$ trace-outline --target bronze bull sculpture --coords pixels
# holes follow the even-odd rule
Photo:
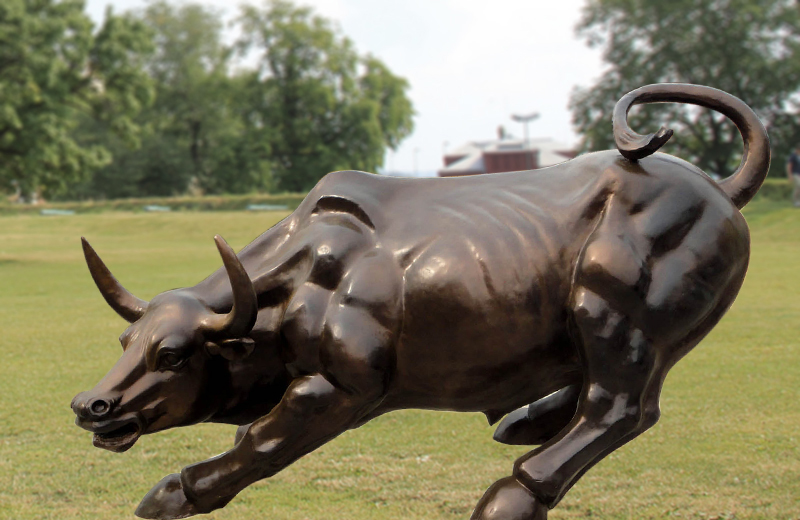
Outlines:
[[[109,305],[131,324],[120,338],[124,353],[95,389],[77,395],[72,403],[78,425],[94,433],[95,446],[122,453],[143,434],[205,421],[240,425],[232,450],[163,478],[145,497],[135,513],[146,519],[182,518],[222,508],[249,484],[272,475],[338,435],[394,409],[419,408],[485,413],[491,424],[506,416],[494,436],[503,443],[542,445],[517,460],[512,475],[491,485],[471,517],[484,520],[542,520],[581,475],[609,453],[654,425],[659,417],[659,393],[668,370],[712,329],[732,303],[744,279],[749,257],[749,231],[739,209],[753,197],[767,174],[770,153],[767,133],[752,110],[737,98],[708,87],[668,84],[646,86],[623,97],[616,106],[613,127],[618,149],[585,155],[557,166],[541,170],[445,179],[396,179],[349,171],[328,174],[294,212],[236,255],[219,236],[215,239],[225,266],[196,286],[164,292],[146,303],[121,286],[85,240],[83,246],[92,277]],[[651,102],[683,102],[709,107],[729,117],[742,132],[745,152],[737,172],[718,184],[688,162],[656,152],[672,134],[666,129],[644,137],[632,132],[625,120],[631,105]]]

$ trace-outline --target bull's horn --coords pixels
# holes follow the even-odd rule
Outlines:
[[[105,300],[121,317],[131,323],[137,321],[144,313],[149,303],[136,297],[125,289],[112,274],[85,238],[81,237],[85,257],[91,276]]]
[[[205,324],[205,330],[219,337],[232,338],[242,337],[249,333],[256,321],[258,311],[257,298],[252,282],[232,248],[227,244],[223,238],[217,235],[215,241],[221,256],[231,284],[233,299],[233,305],[231,310],[228,314],[220,315],[215,315],[207,319]]]

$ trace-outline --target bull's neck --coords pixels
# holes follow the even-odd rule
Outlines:
[[[249,423],[267,414],[279,402],[288,386],[290,378],[278,356],[278,350],[275,346],[257,345],[252,354],[242,361],[226,362],[222,373],[218,376],[220,380],[215,387],[219,389],[226,388],[225,395],[220,395],[220,408],[208,421],[240,425]]]
[[[298,217],[295,213],[268,230],[239,252],[237,256],[245,269],[252,282],[258,298],[260,312],[270,308],[279,309],[285,305],[291,293],[298,284],[298,280],[307,275],[311,265],[312,256],[306,244],[296,243],[291,239]],[[226,313],[232,308],[233,298],[229,277],[224,267],[220,267],[206,279],[188,289],[216,313]]]

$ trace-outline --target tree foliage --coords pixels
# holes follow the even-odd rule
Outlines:
[[[249,191],[267,187],[269,171],[258,157],[265,156],[264,149],[245,135],[242,100],[243,80],[230,74],[231,49],[223,43],[223,27],[221,13],[197,4],[183,4],[176,8],[163,0],[149,6],[144,13],[144,21],[155,30],[157,51],[147,67],[158,88],[156,102],[148,115],[158,128],[158,135],[170,135],[183,151],[190,167],[185,173],[186,177],[197,182],[197,186],[207,192],[234,192]]]
[[[15,185],[25,197],[38,192],[57,193],[111,160],[109,151],[101,145],[83,143],[73,132],[83,117],[103,121],[122,140],[135,145],[138,138],[138,128],[132,118],[152,97],[151,83],[141,67],[141,60],[152,48],[146,27],[127,16],[114,16],[109,9],[104,25],[95,34],[92,22],[83,12],[83,0],[4,0],[0,5],[0,184],[7,190]]]
[[[267,187],[268,173],[258,155],[247,148],[253,142],[246,136],[242,116],[242,81],[229,75],[231,50],[223,44],[223,25],[220,12],[198,4],[181,4],[177,6],[159,0],[132,14],[152,32],[155,50],[142,65],[155,86],[155,102],[140,114],[137,121],[143,129],[142,147],[133,150],[118,139],[101,132],[113,154],[114,160],[95,174],[90,181],[75,189],[73,194],[80,197],[121,197],[139,195],[172,195],[184,193],[191,187],[210,193],[250,191]]]
[[[375,170],[382,164],[386,147],[394,148],[411,131],[413,110],[406,93],[408,85],[405,80],[394,75],[376,58],[358,56],[351,41],[337,32],[329,21],[313,14],[310,8],[299,7],[282,0],[267,2],[265,9],[244,5],[240,21],[243,35],[238,44],[239,53],[256,53],[259,66],[248,76],[251,112],[246,119],[252,131],[271,144],[273,175],[278,187],[290,191],[307,190],[327,172],[339,169]]]
[[[67,195],[78,198],[119,197],[139,195],[177,195],[193,188],[208,193],[240,193],[275,188],[286,191],[305,191],[326,173],[340,168],[373,171],[382,165],[386,147],[394,148],[411,132],[413,109],[407,96],[408,82],[396,76],[377,57],[359,55],[350,41],[336,30],[331,22],[283,0],[264,3],[262,8],[243,6],[232,31],[239,36],[235,45],[225,46],[221,13],[199,4],[173,4],[160,0],[128,16],[149,29],[155,49],[141,64],[154,87],[155,101],[136,116],[135,125],[141,129],[138,149],[109,131],[110,122],[84,118],[78,131],[84,144],[108,151],[113,158],[83,182],[72,185]]]
[[[589,0],[576,31],[592,46],[603,48],[603,59],[610,66],[594,86],[574,91],[571,101],[574,122],[584,139],[584,149],[594,150],[612,147],[611,114],[616,101],[627,92],[645,84],[661,82],[681,82],[707,85],[724,90],[744,100],[758,113],[770,132],[777,160],[773,162],[773,170],[783,171],[782,156],[800,135],[797,119],[800,87],[800,11],[795,0],[673,0],[669,2],[652,2],[645,0]],[[647,133],[663,125],[676,129],[671,151],[693,162],[708,172],[726,175],[734,170],[741,155],[741,140],[735,127],[721,116],[709,110],[666,104],[644,108],[631,113],[631,124]]]

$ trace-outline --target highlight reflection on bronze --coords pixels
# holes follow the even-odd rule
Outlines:
[[[583,473],[609,453],[652,426],[659,418],[659,393],[668,370],[709,332],[731,305],[743,281],[749,257],[749,231],[739,210],[752,198],[767,174],[770,146],[763,125],[743,102],[718,90],[694,85],[664,84],[644,87],[624,96],[615,109],[614,130],[618,150],[589,154],[543,170],[443,179],[395,179],[351,171],[330,173],[311,191],[299,208],[236,255],[219,236],[216,241],[224,266],[196,286],[164,292],[146,303],[124,289],[85,240],[84,249],[91,274],[107,303],[131,324],[121,337],[124,354],[104,379],[72,401],[78,425],[94,433],[95,446],[119,452],[129,449],[142,434],[206,421],[240,425],[233,448],[223,454],[163,478],[145,497],[135,513],[145,519],[183,518],[221,508],[252,482],[269,477],[341,433],[392,410],[412,408],[483,412],[492,424],[504,417],[494,436],[499,442],[542,445],[517,460],[512,474],[491,486],[471,517],[482,520],[542,520]],[[640,137],[627,126],[626,115],[632,104],[678,101],[709,107],[730,117],[742,133],[745,151],[739,170],[719,185],[691,164],[655,151],[671,136],[671,130]]]

